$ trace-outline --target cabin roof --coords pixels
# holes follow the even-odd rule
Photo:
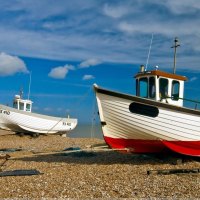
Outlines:
[[[18,102],[16,101],[24,103],[28,103],[32,104],[33,102],[31,100],[25,99],[14,99],[14,102]]]
[[[146,77],[152,75],[160,76],[168,78],[172,78],[173,79],[185,81],[188,80],[187,77],[175,74],[169,73],[163,71],[157,70],[153,70],[151,71],[140,72],[134,76],[136,77],[134,78],[142,77]]]

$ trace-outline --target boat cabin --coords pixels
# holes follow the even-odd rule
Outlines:
[[[141,66],[140,72],[135,76],[136,80],[136,95],[143,98],[146,98],[178,106],[183,106],[184,85],[184,81],[188,80],[185,76],[181,76],[176,74],[168,73],[158,70],[146,71],[144,70],[144,66]]]
[[[17,108],[15,109],[24,111],[28,112],[31,112],[32,108],[32,103],[34,103],[30,100],[26,100],[22,99],[20,95],[15,95],[15,97],[13,101],[13,108]]]

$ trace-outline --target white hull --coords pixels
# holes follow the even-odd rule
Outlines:
[[[159,113],[158,117],[154,118],[142,115],[135,114],[130,112],[129,107],[132,101],[102,94],[98,94],[97,97],[98,101],[98,105],[103,112],[101,114],[101,120],[105,121],[107,125],[102,127],[105,133],[105,136],[110,136],[114,138],[137,139],[160,139],[167,140],[196,141],[200,140],[200,117],[193,116],[188,114],[181,113],[177,111],[170,111],[166,109],[159,108]]]
[[[16,132],[28,133],[49,134],[63,134],[75,128],[77,124],[77,119],[55,117],[44,115],[28,112],[17,110],[17,109],[6,106],[0,104],[0,127],[1,129],[10,130]]]
[[[134,149],[134,145],[130,145],[130,142],[134,143],[135,141],[139,142],[144,143],[158,142],[163,144],[169,142],[181,144],[193,144],[197,150],[197,154],[200,153],[200,112],[198,111],[165,104],[166,103],[157,102],[150,100],[144,99],[139,97],[127,95],[99,88],[96,85],[95,87],[97,102],[99,110],[100,118],[102,124],[102,128],[104,136],[107,141],[112,143],[117,141],[121,142],[120,145],[126,148]],[[155,107],[159,112],[156,117],[145,115],[141,113],[135,113],[130,110],[130,105],[134,102],[139,104],[137,105],[145,105]],[[126,140],[129,145],[122,145]],[[111,143],[110,146],[114,146]]]

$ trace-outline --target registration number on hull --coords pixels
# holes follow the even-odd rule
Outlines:
[[[6,110],[0,109],[0,114],[3,114],[10,115],[10,111]]]

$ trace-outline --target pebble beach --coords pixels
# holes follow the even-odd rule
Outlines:
[[[20,137],[10,132],[4,131],[0,131],[0,160],[1,172],[17,170],[36,170],[40,172],[39,174],[22,176],[4,176],[0,177],[0,198],[26,198],[30,199],[53,198],[60,199],[64,198],[73,199],[118,199],[122,198],[129,199],[145,199],[149,198],[168,199],[200,199],[200,173],[158,174],[154,173],[148,174],[148,170],[181,169],[200,169],[200,159],[196,158],[186,157],[180,162],[173,162],[181,158],[173,155],[138,155],[121,153],[105,148],[104,140],[95,138],[74,138],[58,136],[41,136],[37,138],[33,138],[29,136]]]

